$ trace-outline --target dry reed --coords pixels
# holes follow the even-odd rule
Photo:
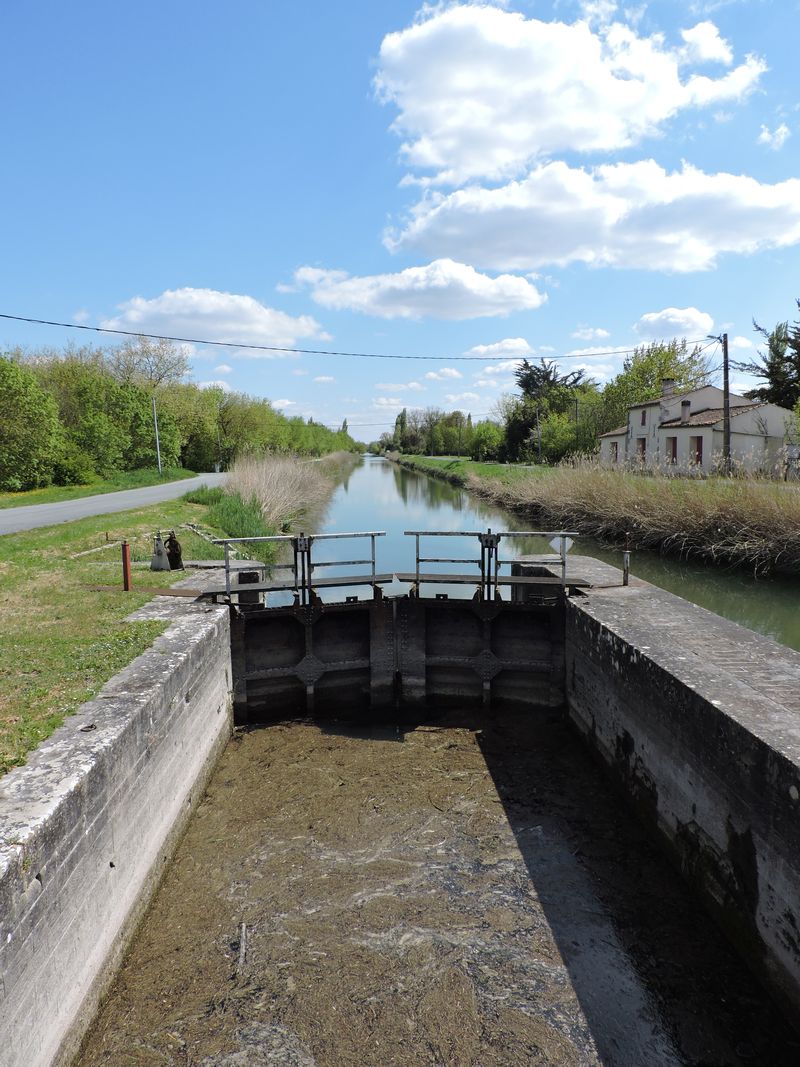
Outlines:
[[[301,519],[320,511],[330,496],[334,481],[328,464],[288,457],[268,457],[245,456],[236,460],[228,475],[225,489],[238,494],[245,501],[256,501],[267,526],[276,530],[288,530]]]
[[[507,484],[498,479],[467,475],[466,487],[508,509],[547,520],[548,524],[571,528],[605,541],[621,541],[629,531],[632,545],[687,557],[704,558],[717,563],[748,567],[761,576],[774,571],[800,573],[800,488],[794,485],[753,478],[722,478],[698,479],[625,473],[608,469],[588,460],[531,475]]]

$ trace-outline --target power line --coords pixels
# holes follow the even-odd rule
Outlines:
[[[504,356],[500,354],[489,356],[417,355],[310,349],[287,346],[273,346],[145,333],[136,331],[99,327],[0,313],[0,319],[97,333],[208,346],[303,355],[313,355],[396,360],[413,360],[447,362],[458,361],[503,362],[508,359],[525,359],[525,356]],[[562,355],[550,355],[543,357],[551,361],[570,359],[632,354],[640,345],[615,350],[572,352]],[[704,339],[686,341],[687,346],[699,344]]]

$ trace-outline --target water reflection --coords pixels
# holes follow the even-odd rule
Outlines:
[[[414,539],[403,535],[405,530],[525,530],[525,521],[490,505],[449,484],[397,466],[382,459],[369,457],[353,471],[348,480],[335,494],[324,523],[324,531],[385,530],[387,535],[376,542],[379,572],[414,571]],[[800,651],[800,580],[756,580],[744,573],[713,568],[697,563],[664,559],[652,553],[633,553],[631,573]],[[478,556],[477,543],[460,537],[441,537],[423,543],[423,555],[459,558]],[[314,554],[316,559],[365,558],[369,555],[369,541],[318,543]],[[551,553],[545,539],[504,540],[501,557],[508,559]],[[580,538],[574,551],[620,566],[622,554],[586,538]],[[470,596],[473,588],[436,586],[436,591],[446,591],[452,596]],[[349,571],[332,567],[318,573],[331,576]],[[425,564],[425,571],[447,570],[447,565]],[[368,589],[358,588],[347,592],[367,596]],[[387,593],[399,592],[408,586],[387,587]],[[458,567],[465,572],[478,568]]]

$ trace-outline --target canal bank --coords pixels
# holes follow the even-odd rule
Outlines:
[[[627,621],[600,590],[584,598],[598,631],[579,640],[586,660],[562,672],[575,715],[588,723],[586,747],[555,708],[484,713],[457,706],[359,731],[335,722],[280,723],[247,733],[226,750],[198,815],[198,837],[193,822],[128,958],[141,963],[124,970],[85,1054],[86,1062],[174,1063],[305,1062],[388,1062],[585,1063],[613,1062],[795,1062],[798,1047],[766,997],[661,855],[655,840],[628,813],[591,761],[592,725],[583,693],[592,690],[596,747],[610,761],[616,782],[667,827],[674,814],[707,848],[711,871],[733,872],[718,882],[752,919],[776,901],[774,873],[792,870],[792,788],[797,768],[797,658],[774,645],[759,689],[740,667],[752,638],[737,627],[705,677],[691,653],[675,646],[702,630],[706,649],[714,645],[714,618],[667,597],[672,633],[648,606],[646,585],[621,593],[641,605]],[[443,501],[428,514],[410,482],[391,495],[394,473],[379,464],[369,500],[355,493],[355,474],[334,503],[327,528],[369,527],[358,507],[395,515],[404,528],[472,528],[475,519]],[[43,888],[66,916],[70,901],[56,882],[38,879],[21,851],[19,919]],[[718,791],[718,748],[748,771],[747,790]],[[695,719],[707,724],[700,738],[689,730]],[[28,974],[35,986],[39,958],[34,954]],[[597,849],[610,857],[605,867],[595,863]]]
[[[697,560],[666,557],[652,551],[636,550],[632,553],[631,566],[634,575],[791,648],[800,651],[800,579],[790,576],[756,578],[745,570],[709,564]],[[379,514],[390,531],[400,511],[394,496],[399,497],[415,515],[427,515],[432,526],[441,521],[444,527],[462,518],[465,528],[472,522],[475,528],[514,529],[529,528],[530,521],[470,492],[450,479],[445,471],[438,478],[420,470],[407,468],[383,459],[375,459],[369,490],[381,504]],[[575,550],[617,567],[621,566],[622,554],[619,549],[582,535]],[[388,470],[382,480],[378,475],[387,468],[393,472],[395,494],[384,484],[389,479]],[[541,551],[543,545],[517,546],[518,553]],[[399,554],[402,537],[399,533],[393,540]]]
[[[595,537],[606,543],[622,545],[629,539],[632,547],[679,559],[695,559],[716,566],[740,568],[756,576],[783,575],[800,576],[800,489],[795,480],[785,482],[751,475],[696,477],[657,469],[646,471],[601,465],[595,458],[583,458],[555,466],[483,463],[457,458],[389,454],[393,462],[461,487],[492,504],[523,517],[528,525],[555,527],[569,526],[585,537]]]

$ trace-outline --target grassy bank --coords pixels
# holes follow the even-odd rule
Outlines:
[[[606,469],[591,461],[557,468],[517,468],[496,464],[479,464],[464,460],[439,463],[425,457],[401,456],[396,461],[464,487],[498,505],[543,525],[567,527],[609,543],[622,543],[629,531],[633,547],[655,550],[665,554],[704,559],[720,565],[744,567],[762,576],[773,572],[800,574],[800,486],[752,478],[719,478],[699,479],[635,474]]]
[[[121,552],[119,542],[126,538],[132,545],[134,585],[164,586],[184,576],[182,572],[149,572],[153,531],[176,529],[187,557],[207,556],[213,547],[182,524],[206,522],[205,507],[174,501],[110,515],[0,537],[0,580],[4,592],[0,612],[0,773],[23,761],[26,754],[84,702],[98,692],[104,682],[148,647],[167,624],[148,622],[126,622],[124,617],[150,599],[151,594],[121,591]],[[95,592],[85,587],[92,584],[119,584],[119,591]]]
[[[321,464],[281,459],[262,464],[260,487],[256,468],[245,466],[231,474],[230,485],[240,491],[200,490],[179,500],[0,537],[0,581],[4,593],[0,605],[0,774],[25,761],[26,754],[99,690],[106,681],[145,650],[168,624],[159,622],[126,622],[126,617],[150,599],[152,594],[135,592],[137,586],[167,586],[186,576],[185,572],[150,572],[153,532],[176,530],[186,558],[221,558],[222,551],[186,525],[193,524],[211,536],[261,536],[284,530],[307,517],[309,507],[322,507],[336,484],[334,474]],[[121,591],[121,540],[132,543],[134,592]],[[88,585],[118,585],[117,590],[96,592]]]
[[[0,508],[6,509],[17,506],[50,503],[137,488],[194,477],[196,472],[180,467],[164,468],[160,474],[156,467],[118,473],[106,479],[98,479],[84,485],[64,486],[53,486],[21,492],[0,492]]]

